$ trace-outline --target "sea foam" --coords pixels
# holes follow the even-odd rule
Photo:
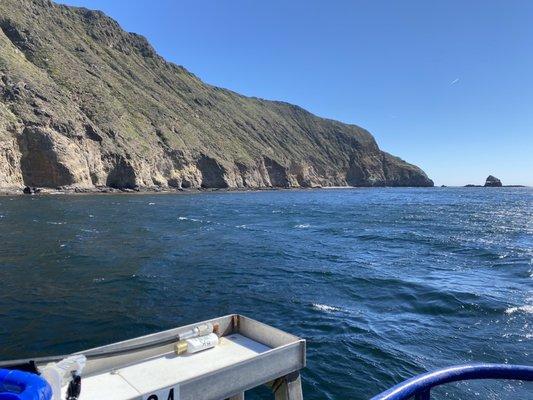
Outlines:
[[[513,314],[519,312],[527,313],[528,314],[532,314],[533,312],[533,305],[526,305],[522,306],[516,307],[511,307],[505,310],[506,314]]]
[[[316,310],[326,312],[337,312],[342,310],[340,308],[324,304],[314,303],[313,302],[312,307]]]

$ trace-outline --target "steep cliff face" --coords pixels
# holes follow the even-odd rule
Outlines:
[[[142,36],[124,32],[117,23],[100,12],[58,5],[46,0],[0,0],[0,188],[31,186],[92,188],[102,186],[121,188],[148,187],[202,188],[232,188],[340,186],[430,186],[434,184],[419,168],[381,151],[372,136],[363,128],[317,117],[299,107],[285,103],[245,97],[230,91],[205,84],[183,68],[163,60]]]

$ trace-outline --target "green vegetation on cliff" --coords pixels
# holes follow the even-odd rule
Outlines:
[[[252,98],[206,84],[182,67],[169,63],[158,55],[144,37],[123,31],[115,21],[97,11],[58,5],[46,0],[0,0],[0,187],[40,186],[93,188],[99,186],[124,188],[141,187],[305,187],[338,185],[371,186],[430,186],[434,183],[417,167],[381,151],[370,133],[359,127],[317,117],[299,107],[285,103]]]

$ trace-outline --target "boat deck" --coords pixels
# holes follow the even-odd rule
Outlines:
[[[221,338],[219,344],[211,349],[197,353],[177,356],[172,352],[147,360],[99,374],[83,378],[81,394],[79,400],[96,400],[111,399],[116,400],[151,399],[168,399],[171,388],[177,388],[181,383],[200,375],[208,374],[232,365],[252,358],[271,349],[267,346],[237,333]],[[179,390],[175,389],[174,399],[178,400]],[[62,396],[65,398],[66,387]],[[158,392],[162,393],[158,397]]]
[[[264,384],[271,389],[276,399],[291,400],[303,400],[299,371],[306,366],[306,345],[305,340],[276,328],[238,314],[228,315],[95,348],[83,350],[72,354],[25,359],[0,361],[0,368],[30,370],[36,367],[40,369],[69,357],[83,355],[87,361],[81,372],[81,393],[78,400],[203,400],[244,399],[244,392]],[[205,324],[211,324],[215,333],[219,336],[219,343],[213,348],[191,354],[175,355],[174,348],[180,337]],[[68,382],[64,382],[61,395],[65,398]]]

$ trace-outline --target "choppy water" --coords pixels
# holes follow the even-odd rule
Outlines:
[[[471,361],[533,363],[533,190],[527,189],[436,188],[432,189],[368,189],[226,193],[190,195],[113,195],[60,197],[0,197],[0,360],[74,351],[233,312],[243,313],[308,339],[308,367],[303,376],[305,399],[366,399],[404,378],[433,368]],[[489,383],[456,385],[439,390],[442,397],[505,399],[532,397],[532,384]],[[266,397],[266,390],[257,390],[250,398]]]

